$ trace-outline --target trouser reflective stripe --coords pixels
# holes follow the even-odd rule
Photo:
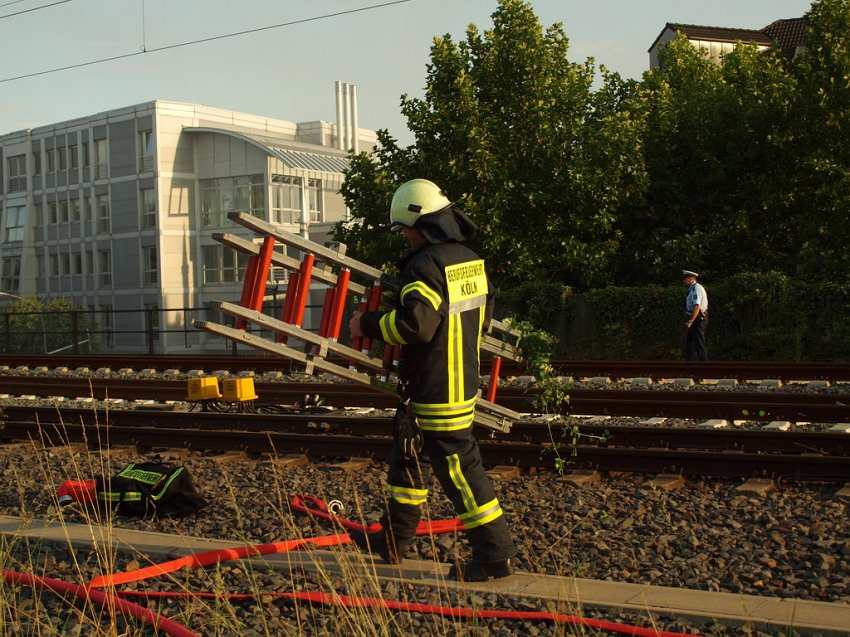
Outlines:
[[[390,497],[401,504],[405,504],[418,506],[422,504],[427,500],[428,490],[412,488],[390,484],[388,484],[388,489]]]
[[[418,461],[405,459],[394,448],[391,454],[387,483],[403,498],[390,497],[385,519],[397,541],[402,543],[413,537],[423,509],[422,505],[405,502],[407,496],[425,492],[433,471],[457,513],[466,525],[474,559],[485,561],[496,561],[514,556],[516,552],[503,512],[482,462],[479,449],[470,429],[457,432],[425,433],[423,452]]]
[[[503,514],[501,507],[497,499],[494,499],[489,502],[471,511],[460,515],[460,519],[463,521],[465,528],[470,529],[485,524],[494,520]]]
[[[467,513],[473,511],[477,506],[474,495],[467,481],[462,472],[460,460],[458,454],[454,454],[446,458],[448,465],[449,474],[455,486],[460,493]]]

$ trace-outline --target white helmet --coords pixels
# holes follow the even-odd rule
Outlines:
[[[402,184],[396,191],[392,200],[390,214],[390,228],[400,226],[409,228],[413,227],[422,216],[441,211],[452,203],[437,185],[427,179],[413,179]]]

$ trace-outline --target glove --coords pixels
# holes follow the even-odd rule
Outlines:
[[[408,400],[399,404],[394,419],[394,432],[397,449],[403,458],[408,459],[412,459],[417,458],[423,447],[423,439],[422,432],[417,419],[411,412]]]

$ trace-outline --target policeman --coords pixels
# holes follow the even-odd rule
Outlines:
[[[402,184],[393,195],[390,213],[390,228],[400,227],[411,251],[400,261],[401,286],[393,311],[355,312],[349,324],[352,336],[366,336],[402,347],[402,358],[399,368],[399,384],[402,401],[394,422],[395,443],[388,473],[388,507],[382,519],[382,530],[374,533],[352,532],[350,537],[360,548],[378,553],[386,562],[400,564],[405,544],[414,536],[427,495],[432,468],[465,527],[472,551],[472,560],[453,566],[449,576],[462,581],[480,581],[508,576],[514,571],[510,560],[516,552],[504,514],[484,467],[472,430],[474,411],[479,391],[479,340],[492,315],[493,297],[482,259],[462,243],[478,228],[431,180],[415,179]]]
[[[686,317],[686,327],[685,358],[689,361],[708,361],[705,333],[708,321],[708,296],[703,286],[697,282],[699,274],[690,270],[683,270],[684,283],[688,290],[685,297],[684,313]]]

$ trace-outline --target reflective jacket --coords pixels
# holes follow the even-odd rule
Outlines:
[[[403,346],[399,372],[400,380],[407,384],[407,396],[423,430],[434,432],[460,430],[471,426],[479,389],[479,349],[482,330],[489,322],[492,313],[493,295],[485,272],[484,261],[474,252],[461,243],[448,242],[424,245],[400,261],[401,285],[394,309],[388,312],[366,312],[361,319],[361,329],[367,336]]]

